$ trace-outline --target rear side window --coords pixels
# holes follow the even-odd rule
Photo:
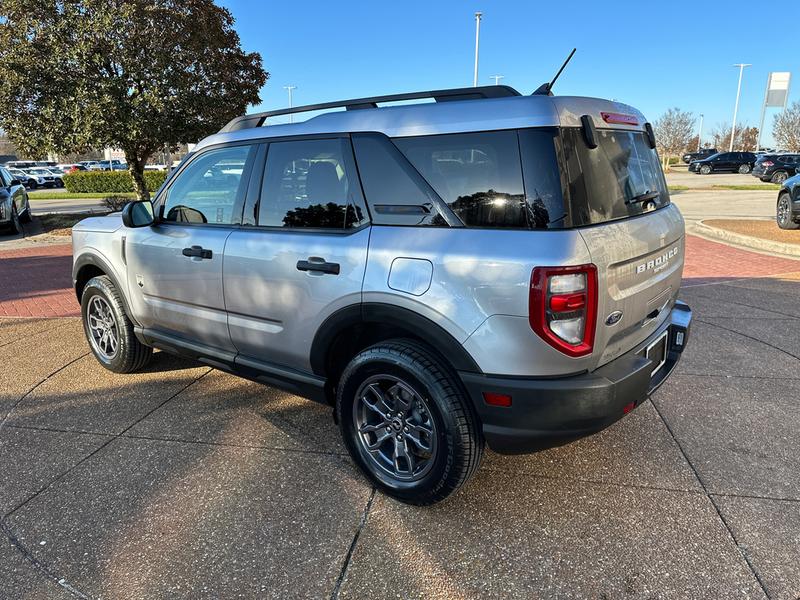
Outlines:
[[[518,141],[516,131],[490,132],[398,138],[393,142],[465,225],[477,227],[504,227],[523,228],[528,226]]]
[[[421,177],[408,163],[395,146],[384,136],[376,134],[356,134],[352,136],[354,149],[364,191],[372,213],[373,223],[381,225],[432,226],[446,226],[447,224],[436,208],[434,194],[430,193]]]
[[[656,151],[650,148],[644,132],[597,129],[598,148],[590,149],[586,144],[579,128],[562,129],[564,158],[568,180],[568,198],[565,226],[579,226],[595,224],[641,214],[669,205],[669,196]]]
[[[342,138],[333,138],[270,143],[268,150],[259,206],[258,224],[262,226],[297,228],[345,229],[355,227],[369,219],[364,207],[349,140]]]

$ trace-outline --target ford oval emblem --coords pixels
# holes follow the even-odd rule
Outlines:
[[[618,323],[622,319],[623,315],[622,311],[617,310],[608,315],[604,323],[608,326],[612,326]]]

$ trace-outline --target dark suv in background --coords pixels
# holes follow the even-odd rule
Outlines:
[[[800,154],[765,154],[767,155],[759,156],[752,171],[752,175],[765,182],[782,183],[796,174],[800,173]]]
[[[713,172],[737,172],[743,174],[751,173],[757,158],[755,154],[751,152],[726,152],[715,154],[704,159],[691,162],[689,166],[689,171],[701,174],[709,174]]]
[[[719,152],[716,148],[704,148],[692,153],[687,153],[682,156],[682,160],[685,164],[689,164],[693,161],[700,160],[707,158]]]

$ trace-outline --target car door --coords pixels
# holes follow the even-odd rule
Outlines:
[[[277,141],[269,143],[257,202],[245,207],[245,225],[231,234],[225,249],[224,286],[229,328],[232,340],[240,355],[236,362],[275,365],[311,371],[309,352],[315,334],[324,320],[340,308],[360,303],[370,231],[368,217],[356,169],[349,136],[297,140]]]
[[[26,208],[26,195],[21,181],[13,184],[12,183],[16,179],[6,168],[0,168],[0,183],[2,183],[2,187],[0,190],[0,202],[3,202],[10,197],[12,203],[16,206],[17,214],[22,214]]]
[[[722,153],[715,159],[713,167],[714,171],[729,171],[733,170],[734,166],[734,153]]]
[[[256,144],[241,144],[213,148],[199,153],[191,159],[161,192],[155,204],[157,218],[154,226],[127,230],[124,244],[129,294],[134,315],[146,330],[185,342],[192,342],[225,354],[224,358],[231,359],[235,353],[228,331],[222,284],[222,264],[226,240],[240,223],[248,181],[257,149]]]

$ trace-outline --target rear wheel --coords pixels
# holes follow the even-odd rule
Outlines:
[[[779,196],[777,204],[777,213],[776,218],[778,226],[782,229],[793,230],[800,228],[800,225],[793,220],[791,212],[791,201],[789,193],[784,193]]]
[[[750,172],[751,168],[749,164],[741,164],[738,169],[738,173],[743,174],[747,174]]]
[[[770,182],[778,184],[782,183],[788,179],[788,174],[784,171],[776,171],[772,176]]]
[[[91,279],[84,288],[81,300],[81,311],[86,338],[95,357],[106,369],[118,373],[129,373],[140,369],[148,363],[152,355],[152,349],[140,343],[135,336],[132,324],[125,313],[120,294],[109,277],[100,276]]]
[[[341,377],[338,387],[336,409],[345,445],[353,459],[378,488],[401,501],[418,505],[428,505],[443,500],[463,485],[478,467],[483,452],[483,437],[456,375],[424,346],[407,339],[380,343],[361,352],[349,363]]]
[[[9,230],[12,235],[16,235],[22,233],[23,231],[19,215],[16,206],[15,202],[11,199],[11,211],[9,225]]]
[[[701,165],[699,171],[702,174],[706,175],[711,173],[711,167],[708,165]]]

